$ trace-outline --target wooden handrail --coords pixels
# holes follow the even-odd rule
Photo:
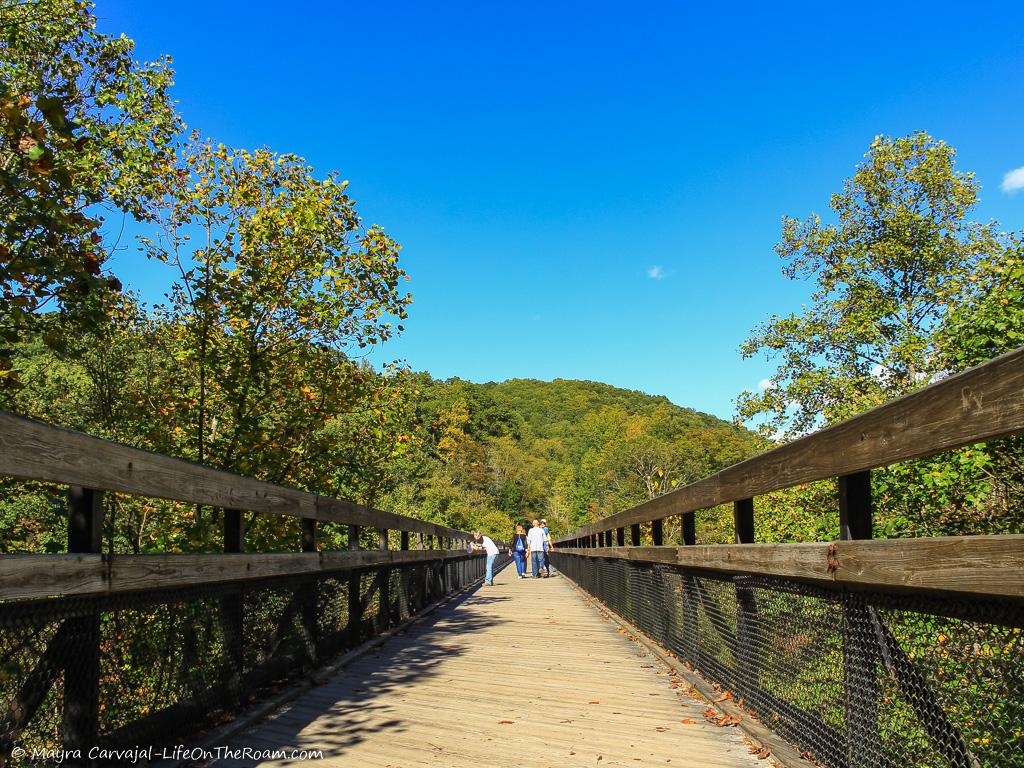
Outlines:
[[[118,443],[9,413],[0,410],[0,475],[224,508],[289,515],[318,521],[427,534],[465,541],[471,537],[469,533],[417,519],[375,509],[344,500],[305,492]]]
[[[297,576],[326,575],[337,572],[444,562],[479,556],[462,550],[360,550],[292,553],[249,553],[116,555],[84,554],[21,554],[0,556],[0,593],[4,600],[42,599],[52,596],[95,596],[154,591],[199,585],[209,585]]]
[[[832,542],[583,548],[557,548],[558,555],[621,559],[642,563],[671,565],[725,573],[765,576],[860,588],[970,595],[1024,600],[1024,535],[996,535],[878,540],[844,540]]]
[[[1024,431],[1024,347],[935,383],[835,425],[742,462],[669,493],[580,528],[555,540],[556,544],[573,541],[615,529],[658,520],[753,497],[800,484],[848,475]]]

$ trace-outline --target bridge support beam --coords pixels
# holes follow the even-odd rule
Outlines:
[[[347,630],[349,637],[349,642],[354,645],[361,639],[362,623],[361,578],[362,570],[353,570],[348,577],[348,584],[347,588],[348,600]],[[353,551],[359,550],[360,526],[356,525],[348,525],[348,550]]]
[[[683,541],[684,545],[696,545],[695,515],[692,512],[681,515],[681,522]]]
[[[412,580],[412,571],[408,568],[402,568],[399,570],[400,578],[400,592],[398,598],[398,606],[399,620],[403,620],[410,615],[410,595]],[[410,535],[408,531],[402,531],[400,537],[400,549],[407,552],[410,548]]]
[[[754,589],[744,585],[747,577],[738,577],[736,582],[737,642],[737,659],[741,683],[741,694],[750,706],[757,706],[756,699],[760,690],[760,660],[758,652],[760,641],[758,626],[758,608]],[[752,498],[734,501],[734,521],[736,542],[742,544],[754,544],[754,502]]]
[[[378,572],[378,601],[379,605],[377,617],[379,631],[392,626],[392,606],[390,592],[390,584],[391,568],[381,568]],[[379,549],[385,551],[389,549],[389,530],[381,528],[379,532]]]
[[[651,528],[652,542],[654,546],[662,546],[664,543],[664,520],[659,518],[651,522]]]
[[[874,653],[875,635],[872,631],[872,610],[859,596],[846,594],[843,603],[843,672],[847,762],[850,768],[858,768],[874,763],[872,746],[879,742],[878,715],[878,686],[876,666],[880,651]],[[840,540],[870,539],[872,535],[872,503],[870,470],[840,477],[838,481],[839,501]]]
[[[62,740],[66,750],[80,750],[83,755],[98,742],[100,657],[100,613],[89,613],[82,616],[66,619],[63,628],[72,642],[65,646],[62,662],[64,673]],[[100,553],[102,549],[102,536],[104,513],[102,491],[74,486],[69,489],[68,552]]]
[[[319,590],[319,580],[312,579],[299,589],[304,590],[301,596],[303,636],[308,660],[313,668],[319,663],[319,634],[317,613]],[[318,551],[318,533],[316,520],[303,518],[301,530],[301,546],[303,552],[314,553]]]
[[[238,706],[241,701],[241,682],[244,671],[244,598],[241,591],[235,591],[221,597],[219,603],[220,617],[226,649],[227,675],[227,698],[229,706]],[[224,508],[222,521],[223,549],[225,553],[242,553],[245,549],[245,522],[242,510]]]

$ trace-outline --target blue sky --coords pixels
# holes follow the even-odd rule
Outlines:
[[[414,300],[405,334],[376,353],[375,360],[402,358],[415,369],[482,382],[516,377],[593,379],[657,394],[729,418],[737,391],[755,386],[771,370],[763,360],[742,361],[737,349],[752,327],[769,315],[798,309],[808,287],[784,280],[774,251],[781,216],[825,212],[829,196],[854,169],[876,134],[900,135],[923,129],[957,147],[961,169],[975,171],[984,189],[978,218],[999,220],[1007,229],[1024,229],[1024,192],[1002,192],[1003,175],[1024,165],[1024,3],[697,4],[693,3],[259,2],[96,0],[102,30],[134,37],[140,58],[173,55],[180,109],[190,127],[226,144],[302,154],[319,172],[340,171],[366,223],[379,223],[400,242]],[[125,283],[157,300],[168,276],[163,268],[127,251],[113,265]]]

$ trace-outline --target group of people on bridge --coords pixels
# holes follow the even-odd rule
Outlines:
[[[546,519],[534,519],[528,533],[524,524],[517,524],[508,553],[515,560],[518,578],[526,579],[527,563],[531,564],[532,578],[550,577],[550,566],[549,551],[551,547],[548,525]],[[493,563],[500,550],[491,538],[475,530],[471,548],[476,551],[483,551],[486,555],[486,568],[484,584],[493,587]]]

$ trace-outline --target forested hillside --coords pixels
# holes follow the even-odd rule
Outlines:
[[[408,424],[414,445],[398,465],[393,487],[385,496],[390,507],[462,528],[479,520],[492,531],[507,528],[509,521],[544,515],[556,530],[565,530],[661,494],[754,453],[764,442],[748,431],[714,417],[673,404],[665,398],[588,381],[515,379],[501,383],[476,384],[459,380],[435,381],[423,373],[409,377],[414,405]]]

